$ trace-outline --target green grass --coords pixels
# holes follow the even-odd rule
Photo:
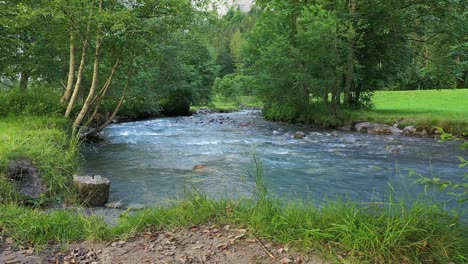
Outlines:
[[[401,91],[377,91],[372,99],[376,109],[369,111],[346,112],[354,119],[365,120],[389,124],[399,123],[401,127],[408,125],[414,125],[430,129],[436,126],[442,127],[447,131],[459,135],[468,132],[468,89],[445,89],[443,90],[423,90]]]
[[[31,243],[39,247],[51,241],[63,243],[79,240],[89,239],[96,240],[125,239],[147,229],[168,229],[178,227],[189,227],[200,224],[231,225],[249,229],[249,234],[274,242],[287,244],[304,252],[312,251],[318,252],[326,259],[337,260],[342,257],[348,263],[466,263],[468,259],[468,227],[466,222],[457,221],[438,208],[420,204],[416,204],[409,208],[403,204],[376,205],[363,207],[352,203],[338,202],[330,202],[320,208],[308,202],[293,201],[285,204],[273,198],[265,197],[237,200],[211,199],[202,194],[194,193],[166,208],[160,207],[146,209],[135,215],[122,215],[117,226],[111,227],[98,218],[90,218],[73,212],[57,211],[47,213],[15,206],[0,205],[0,228],[20,243]]]
[[[8,233],[17,243],[24,244],[31,244],[38,247],[43,247],[50,243],[63,243],[87,239],[99,241],[110,237],[110,229],[101,218],[86,216],[82,213],[61,210],[49,211],[45,211],[13,205],[0,204],[0,232]]]
[[[8,166],[11,161],[22,159],[28,159],[32,161],[39,171],[42,176],[50,194],[52,195],[65,191],[70,182],[71,177],[77,170],[80,165],[78,143],[74,138],[73,140],[67,132],[69,125],[69,121],[63,118],[50,116],[49,117],[41,116],[30,117],[22,116],[10,116],[0,119],[0,202],[14,200],[18,197],[13,190],[11,183],[7,180]]]

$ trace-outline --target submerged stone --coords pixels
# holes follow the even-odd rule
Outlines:
[[[302,139],[306,136],[305,133],[304,133],[301,131],[297,131],[294,135],[294,139]]]
[[[110,203],[106,203],[105,206],[106,208],[113,209],[118,209],[123,207],[123,203],[119,202],[112,202]]]
[[[192,169],[193,170],[201,170],[207,167],[205,164],[199,164],[195,165]]]

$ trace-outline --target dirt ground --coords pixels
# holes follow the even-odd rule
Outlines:
[[[90,264],[99,263],[106,264],[149,263],[179,263],[183,264],[196,263],[217,263],[221,264],[242,263],[303,263],[316,264],[327,263],[315,255],[292,252],[287,246],[265,242],[249,234],[248,230],[233,228],[227,225],[222,227],[208,226],[195,226],[189,229],[179,229],[167,231],[147,231],[125,241],[121,240],[105,243],[99,243],[85,242],[77,244],[73,244],[59,250],[59,246],[52,246],[48,249],[38,252],[32,248],[13,248],[11,239],[0,237],[0,264],[25,264],[48,263],[81,263]]]

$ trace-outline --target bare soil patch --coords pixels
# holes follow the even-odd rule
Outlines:
[[[217,263],[221,264],[242,263],[303,263],[316,264],[327,263],[314,254],[306,254],[292,251],[285,245],[264,242],[253,236],[245,229],[238,229],[227,225],[222,227],[210,226],[196,226],[189,228],[160,231],[147,231],[128,239],[104,243],[85,242],[69,245],[67,250],[58,250],[58,245],[37,253],[33,248],[17,249],[11,247],[10,241],[4,241],[4,245],[0,250],[0,263],[10,264],[63,263],[100,263],[104,264],[149,263],[179,263],[183,264],[198,263]]]

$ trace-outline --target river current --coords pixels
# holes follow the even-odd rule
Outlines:
[[[455,142],[439,143],[435,139],[397,136],[379,136],[346,131],[333,131],[267,121],[261,118],[259,111],[248,110],[226,114],[206,114],[187,117],[164,118],[111,125],[104,130],[110,142],[102,145],[87,146],[82,149],[85,159],[85,172],[103,176],[111,179],[111,191],[110,200],[151,205],[162,205],[194,189],[218,198],[249,196],[253,194],[255,187],[255,161],[263,166],[263,174],[270,193],[282,199],[311,199],[318,204],[329,199],[348,199],[358,202],[387,201],[391,193],[395,198],[408,200],[424,197],[424,188],[414,183],[417,177],[408,177],[411,171],[427,176],[454,180],[463,178],[464,169],[458,167],[459,163],[457,156],[462,156],[462,152]],[[303,131],[307,136],[303,139],[293,139],[295,131]],[[204,165],[201,169],[192,169],[197,165]]]

